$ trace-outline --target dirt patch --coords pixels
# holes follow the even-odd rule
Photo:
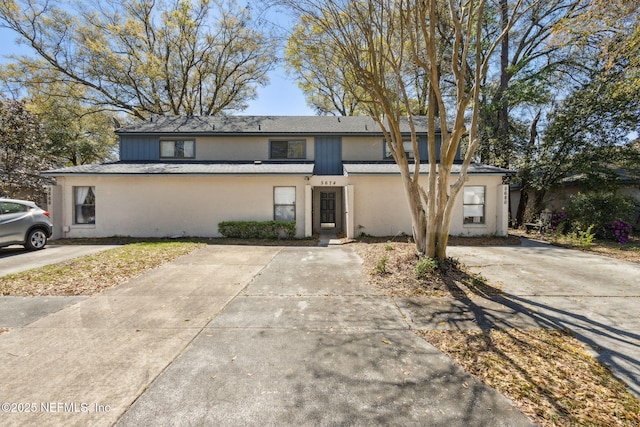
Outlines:
[[[429,265],[428,260],[421,261],[415,250],[415,244],[388,240],[380,243],[380,239],[366,239],[352,244],[356,251],[363,260],[363,270],[367,278],[367,283],[382,291],[387,295],[393,297],[407,297],[424,296],[435,297],[454,296],[461,297],[469,294],[470,288],[476,290],[483,285],[484,281],[480,276],[469,271],[455,259],[449,259],[438,264]],[[509,245],[520,244],[519,238],[467,238],[454,238],[454,244],[463,245],[467,244],[480,245]],[[496,288],[485,288],[482,293],[495,294],[501,291]]]
[[[377,288],[392,297],[405,297],[421,295],[430,296],[452,296],[440,274],[432,273],[428,279],[417,279],[415,271],[419,259],[415,251],[415,245],[411,243],[390,242],[386,243],[365,243],[359,242],[354,244],[355,250],[363,260],[363,270],[366,275],[368,284]]]

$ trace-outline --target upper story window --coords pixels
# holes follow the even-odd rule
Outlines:
[[[407,158],[412,159],[414,158],[414,153],[413,144],[411,140],[407,140],[409,141],[403,141],[403,147],[407,156]],[[383,142],[385,150],[385,158],[387,159],[391,159],[392,155],[388,145],[385,140]]]
[[[306,147],[305,140],[272,140],[270,143],[270,159],[306,159]]]
[[[191,140],[161,140],[160,143],[160,158],[195,158],[195,141]]]

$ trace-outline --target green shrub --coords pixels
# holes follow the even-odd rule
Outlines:
[[[251,239],[290,239],[295,237],[296,229],[296,225],[295,221],[286,222],[284,221],[227,221],[218,223],[218,229],[219,233],[228,238]]]
[[[380,275],[388,273],[387,266],[388,257],[386,255],[382,257],[381,257],[379,261],[377,263],[372,274],[378,274]]]
[[[583,232],[593,225],[592,231],[597,238],[606,238],[610,236],[610,228],[612,223],[617,220],[623,221],[627,223],[631,223],[635,212],[635,205],[633,201],[620,195],[614,193],[600,192],[593,192],[589,193],[580,193],[571,197],[567,211],[572,224],[572,229],[577,233]]]
[[[586,230],[582,230],[579,226],[575,227],[573,232],[569,235],[576,245],[582,248],[588,248],[592,245],[595,240],[595,234],[593,231],[594,226],[592,223]]]
[[[414,271],[415,273],[416,279],[426,279],[439,267],[437,259],[426,257],[422,257],[417,263]]]

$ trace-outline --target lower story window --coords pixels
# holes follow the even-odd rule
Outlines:
[[[464,224],[485,224],[485,186],[465,186],[464,189],[463,198]]]
[[[74,197],[74,224],[95,224],[95,187],[91,186],[80,186],[76,187],[73,187]]]
[[[274,187],[274,220],[279,221],[295,221],[295,209],[296,187]]]

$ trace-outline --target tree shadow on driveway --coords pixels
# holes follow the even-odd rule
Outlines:
[[[626,382],[633,393],[640,397],[640,361],[637,356],[640,352],[640,335],[636,332],[640,326],[636,306],[637,298],[622,298],[571,296],[519,296],[505,292],[489,284],[480,276],[460,270],[445,279],[446,286],[453,297],[427,298],[423,297],[395,299],[396,303],[413,329],[418,330],[452,330],[457,331],[472,330],[483,331],[500,330],[507,334],[514,330],[526,331],[538,329],[568,331],[581,342],[589,347],[596,359],[610,368],[618,378]],[[491,335],[483,332],[482,338],[487,346],[491,346]],[[511,334],[512,339],[518,339]]]

